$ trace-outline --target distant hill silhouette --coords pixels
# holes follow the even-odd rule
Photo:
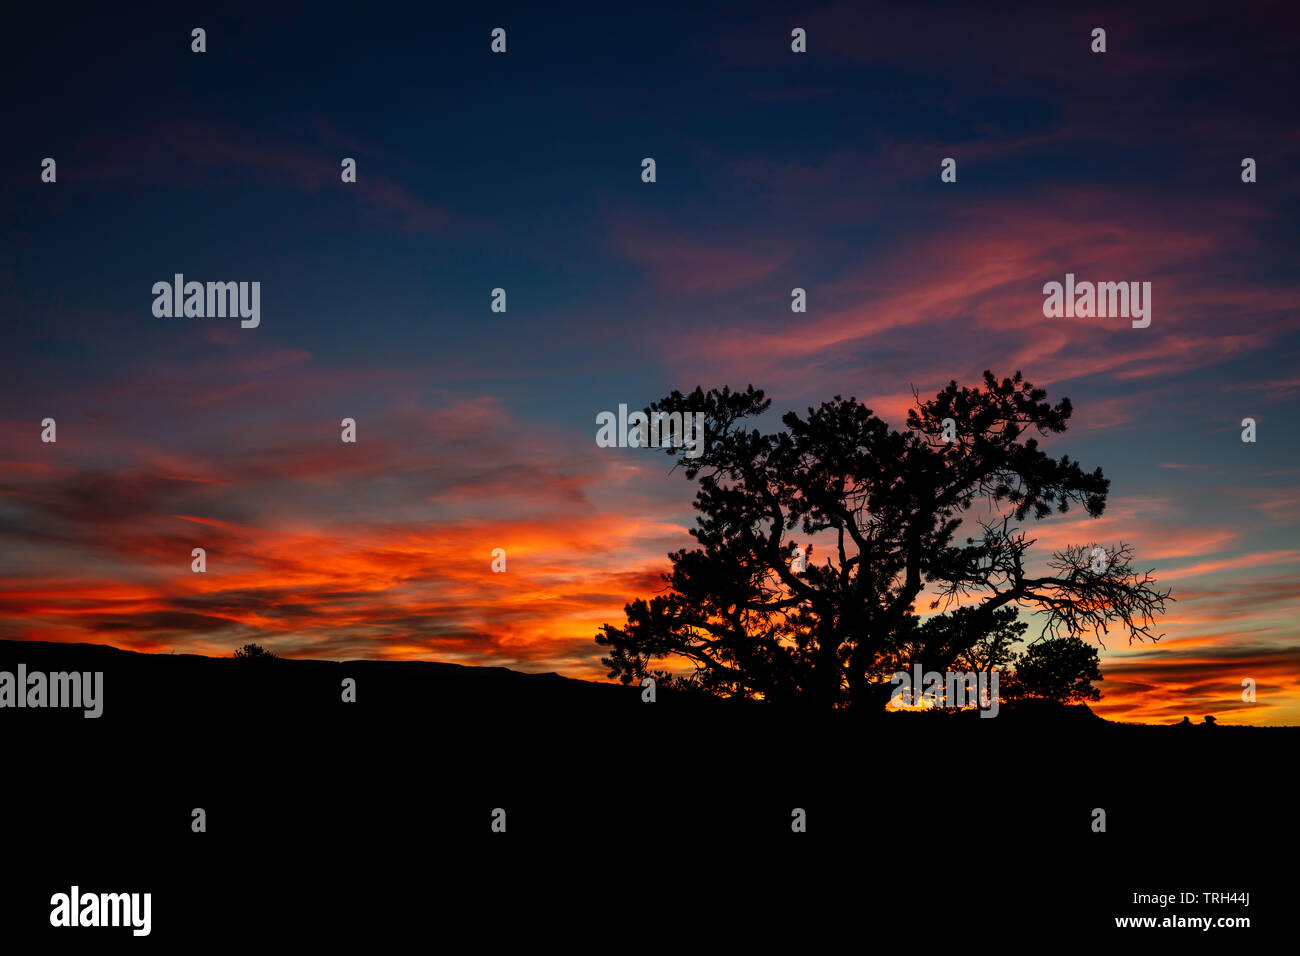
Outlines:
[[[983,720],[976,711],[814,715],[760,702],[723,699],[657,687],[655,704],[644,702],[640,686],[566,678],[554,673],[528,674],[501,667],[418,661],[255,659],[137,652],[96,644],[0,640],[0,670],[13,671],[20,661],[31,671],[101,671],[105,676],[103,721],[157,723],[161,717],[197,723],[257,720],[421,720],[457,716],[493,722],[544,722],[563,717],[591,721],[618,718],[687,716],[691,719],[736,720],[752,726],[798,724],[850,727],[885,725],[892,732],[976,723],[1045,731],[1065,727],[1098,733],[1187,726],[1119,724],[1097,716],[1085,704],[1063,705],[1043,700],[1003,701],[998,717]],[[85,720],[79,711],[13,709],[4,711],[5,720],[26,724]],[[342,702],[342,682],[346,677],[357,681],[356,703]],[[1193,729],[1211,729],[1212,722]]]
[[[102,671],[105,675],[105,719],[154,718],[161,712],[201,720],[214,716],[301,717],[310,713],[322,717],[342,706],[342,681],[348,677],[357,681],[356,714],[445,713],[492,713],[507,709],[605,710],[640,705],[640,688],[566,678],[554,673],[528,674],[497,667],[435,662],[351,661],[216,658],[197,655],[139,653],[103,645],[0,641],[0,670],[11,670],[20,660],[32,671]],[[672,692],[662,691],[660,700],[673,697]],[[40,712],[22,710],[14,714],[34,715]],[[686,702],[706,706],[714,701]],[[79,713],[62,715],[82,719]]]

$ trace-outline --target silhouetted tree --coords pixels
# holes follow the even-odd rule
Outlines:
[[[1068,398],[1053,406],[1019,374],[1000,381],[986,371],[981,388],[958,387],[955,382],[908,413],[907,431],[895,431],[854,398],[830,400],[802,417],[792,411],[783,416],[784,430],[766,434],[744,424],[771,406],[759,389],[676,392],[646,409],[647,415],[704,413],[704,449],[668,448],[689,480],[698,480],[696,548],[672,553],[667,593],[627,604],[625,626],[604,625],[595,640],[607,649],[609,673],[627,683],[647,675],[717,695],[803,701],[822,708],[849,705],[883,708],[891,692],[888,675],[915,662],[940,671],[969,656],[1004,651],[979,645],[1009,625],[1006,612],[1019,605],[1043,613],[1045,633],[1103,633],[1120,624],[1132,639],[1159,639],[1149,631],[1168,596],[1130,566],[1131,552],[1124,544],[1109,550],[1080,546],[1055,553],[1043,574],[1025,567],[1031,544],[1021,524],[1079,504],[1092,517],[1103,513],[1109,484],[1099,469],[1089,473],[1067,457],[1049,458],[1033,435],[1064,432],[1072,410]],[[989,504],[977,533],[956,544],[955,536],[975,501]],[[922,623],[914,606],[927,583],[939,594],[929,608],[943,610]],[[693,663],[694,673],[673,679],[653,662]],[[791,566],[801,545],[807,567]]]
[[[1097,649],[1074,635],[1036,641],[1014,659],[1014,672],[1001,682],[1002,696],[1011,699],[1030,697],[1070,703],[1101,699],[1101,694],[1091,681],[1102,680]]]
[[[237,659],[276,659],[277,655],[257,644],[253,643],[249,643],[239,648],[234,651],[233,657]]]

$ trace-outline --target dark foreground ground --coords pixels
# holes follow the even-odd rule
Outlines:
[[[124,652],[98,646],[0,642],[0,670],[104,671],[104,713],[98,720],[69,711],[0,709],[0,862],[0,948],[35,934],[54,951],[189,950],[233,941],[336,952],[354,940],[373,953],[420,946],[448,950],[700,947],[824,952],[845,947],[1028,951],[1100,938],[1165,951],[1226,951],[1294,937],[1295,775],[1300,729],[1129,726],[1108,723],[1085,711],[1011,711],[990,719],[897,715],[870,720],[808,716],[676,699],[665,693],[646,705],[637,689],[442,664],[254,662]],[[137,939],[126,929],[50,928],[50,897],[76,883],[85,892],[152,892],[152,933]],[[1251,928],[1115,928],[1116,916],[1225,917],[1250,916]],[[1134,894],[1197,894],[1166,906],[1133,903]],[[1208,900],[1215,893],[1249,893],[1249,907]],[[341,702],[343,678],[357,680],[357,702]],[[794,808],[806,811],[807,833],[790,830]],[[191,831],[193,809],[206,810],[207,832]],[[495,808],[505,809],[506,833],[491,832]],[[1105,809],[1106,832],[1093,832],[1094,809]]]

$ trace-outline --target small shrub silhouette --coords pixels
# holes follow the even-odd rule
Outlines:
[[[1038,698],[1068,704],[1099,700],[1102,694],[1091,682],[1103,679],[1096,648],[1076,636],[1070,635],[1040,641],[1032,644],[1014,660],[1014,673],[1008,682],[1006,696],[1013,698]]]

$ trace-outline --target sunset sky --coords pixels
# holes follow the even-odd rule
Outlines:
[[[1031,527],[1040,554],[1069,544],[1125,542],[1174,596],[1155,646],[1107,637],[1098,713],[1117,720],[1300,724],[1300,423],[1299,135],[1295,13],[1282,3],[1194,11],[1171,3],[1062,11],[1031,4],[982,15],[964,3],[887,13],[852,5],[627,8],[524,7],[327,17],[304,5],[237,16],[172,12],[124,30],[108,8],[71,24],[46,11],[26,12],[8,82],[0,296],[5,343],[0,393],[0,636],[221,655],[251,640],[287,656],[448,660],[603,679],[594,633],[630,600],[657,592],[669,552],[690,545],[693,488],[659,451],[597,448],[595,415],[698,386],[763,387],[778,414],[851,394],[900,428],[913,394],[1016,371],[1076,407],[1071,429],[1047,445],[1112,479],[1104,517],[1056,516]],[[1127,319],[1043,318],[1043,285],[1070,272],[1082,280],[1151,281],[1152,325],[1136,330]],[[235,318],[155,318],[151,286],[178,273],[197,281],[261,281],[261,327],[244,330]],[[808,314],[790,313],[791,288],[807,289]],[[808,54],[790,52],[792,28],[807,29]],[[492,55],[489,32],[507,29],[508,53]],[[342,157],[357,159],[358,182],[340,183]],[[191,548],[207,549],[208,573],[191,573]],[[958,160],[958,182],[940,183],[942,158]],[[357,419],[357,444],[339,441],[343,417]],[[207,29],[207,53],[189,52],[193,27]],[[1258,183],[1241,182],[1242,157],[1258,161]],[[1105,27],[1108,52],[1090,53],[1090,32]],[[489,311],[492,288],[507,290],[508,312]],[[40,182],[42,158],[57,160],[57,183]],[[1241,702],[1242,678],[1258,681],[1258,702]],[[57,420],[57,444],[41,443],[43,418]],[[641,182],[642,158],[657,160],[657,183]],[[1258,442],[1241,442],[1242,418],[1256,419]],[[507,573],[489,571],[496,547],[507,549]]]

